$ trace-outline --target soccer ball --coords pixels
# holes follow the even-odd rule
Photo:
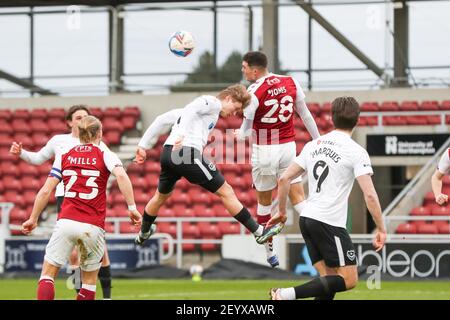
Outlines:
[[[201,275],[203,272],[203,267],[201,265],[195,264],[190,267],[190,274],[193,276],[197,275]]]
[[[189,270],[192,277],[192,281],[197,282],[202,280],[202,278],[201,276],[203,272],[203,268],[201,265],[195,264],[190,267],[190,270]]]
[[[195,46],[194,40],[192,35],[190,32],[186,31],[177,31],[170,37],[169,41],[169,45],[170,51],[174,54],[179,57],[185,57],[189,55],[193,50]]]

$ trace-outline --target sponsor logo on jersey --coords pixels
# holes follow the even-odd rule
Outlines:
[[[272,78],[274,79],[267,79],[266,81],[267,85],[271,86],[272,85],[277,84],[281,82],[281,80],[277,78]]]
[[[90,152],[92,151],[92,147],[90,146],[81,145],[76,147],[75,146],[75,151],[78,152],[82,153],[85,152]]]

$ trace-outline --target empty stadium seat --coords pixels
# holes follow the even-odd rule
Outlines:
[[[143,165],[138,165],[141,167],[143,167],[143,172],[146,174],[151,173],[158,174],[159,176],[160,170],[160,164],[156,162],[148,161]],[[181,179],[184,180],[186,179]]]
[[[239,234],[241,229],[240,224],[236,222],[218,222],[218,224],[217,225],[222,235],[229,234]]]
[[[60,122],[65,119],[66,111],[63,109],[65,108],[51,108],[48,112],[48,118],[51,119],[58,120],[56,121]]]
[[[438,101],[424,101],[420,104],[419,109],[424,111],[428,110],[431,111],[435,111],[439,110],[439,105]]]
[[[419,105],[417,101],[405,101],[401,103],[399,107],[399,111],[415,111],[419,110]]]
[[[417,207],[413,208],[410,214],[412,216],[427,216],[431,214],[431,210],[426,207],[424,207],[420,206],[422,207]]]
[[[139,232],[139,228],[136,226],[135,226],[128,222],[121,222],[120,225],[120,233],[126,233],[124,234],[131,233],[135,233]]]
[[[43,108],[39,108],[31,110],[30,115],[30,119],[33,119],[46,120],[48,116],[48,110]]]
[[[420,234],[437,234],[439,233],[438,229],[435,225],[431,224],[420,224],[422,225],[418,225],[417,229],[417,233]]]
[[[361,111],[364,112],[375,112],[379,110],[379,104],[376,102],[365,102],[361,104]]]
[[[12,119],[17,119],[26,121],[27,120],[30,118],[30,113],[28,109],[17,109],[12,112]]]
[[[397,111],[399,110],[399,106],[397,102],[395,101],[387,101],[385,102],[384,102],[380,105],[379,110],[383,112],[386,111]]]
[[[410,223],[403,223],[399,225],[396,230],[396,233],[401,234],[413,234],[417,233],[417,229],[416,226]]]

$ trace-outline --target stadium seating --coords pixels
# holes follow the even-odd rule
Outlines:
[[[10,155],[8,151],[12,140],[21,141],[25,147],[31,150],[39,150],[53,134],[69,132],[64,120],[65,112],[64,108],[38,109],[34,110],[20,109],[12,110],[4,109],[0,110],[0,195],[3,200],[15,202],[17,210],[27,210],[32,204],[30,200],[32,192],[36,193],[48,174],[51,166],[50,162],[37,167],[28,164]],[[182,179],[177,182],[175,194],[160,212],[160,217],[230,217],[219,198]],[[383,124],[389,126],[426,125],[439,125],[442,121],[440,115],[431,115],[426,113],[442,110],[450,110],[450,101],[410,101],[362,102],[361,107],[362,112],[418,112],[418,115],[394,116],[383,117]],[[136,202],[141,210],[157,188],[160,169],[159,160],[162,145],[168,136],[160,136],[154,148],[148,151],[148,160],[144,165],[130,164],[127,169],[134,187]],[[105,143],[112,145],[120,144],[125,131],[135,129],[140,117],[140,109],[136,106],[129,106],[122,109],[116,106],[106,108],[90,107],[91,113],[103,121]],[[238,154],[245,157],[245,164],[219,164],[218,168],[233,187],[237,196],[250,210],[252,215],[256,215],[256,194],[252,186],[251,167],[250,163],[251,149],[247,143],[245,149]],[[219,222],[215,224],[191,224],[183,225],[183,231],[189,232],[187,236],[197,239],[216,239],[226,234],[240,233],[240,225],[235,222]],[[399,225],[396,233],[448,233],[449,225],[446,221],[425,222],[416,220]],[[320,104],[312,102],[308,106],[315,119],[321,134],[331,131],[333,127],[331,116],[331,103]],[[127,213],[123,198],[118,190],[117,183],[113,183],[108,198],[107,217],[126,217]],[[422,207],[413,209],[410,216],[445,216],[450,215],[448,207],[436,208],[433,193],[428,193],[425,197]],[[311,138],[302,121],[295,116],[294,120],[296,144],[298,153]],[[237,116],[218,120],[216,130],[222,130],[239,128],[242,120]],[[360,118],[359,126],[377,126],[378,116],[365,116]],[[186,250],[216,250],[218,245],[185,245]],[[157,227],[176,237],[174,223],[160,223]],[[226,154],[233,151],[232,158],[237,159],[238,150],[234,147],[227,148],[225,142],[220,150]],[[134,227],[126,223],[120,223],[120,231],[124,233],[135,232]],[[113,224],[107,223],[107,233],[115,230]],[[444,186],[450,187],[450,177],[445,177]],[[450,116],[446,116],[446,123],[450,125]],[[15,211],[15,217],[20,217],[19,211]],[[17,190],[23,191],[18,195]]]
[[[21,142],[24,148],[31,151],[36,151],[42,148],[54,134],[68,133],[69,129],[65,122],[66,110],[60,107],[48,109],[39,108],[31,110],[25,109],[18,109],[14,110],[0,109],[0,193],[2,201],[9,201],[15,204],[12,214],[11,224],[21,224],[30,213],[36,193],[43,184],[51,168],[51,160],[40,166],[31,165],[10,154],[9,149],[12,141]],[[140,112],[137,106],[128,106],[122,109],[118,107],[98,108],[91,108],[92,114],[104,120],[103,126],[104,132],[104,142],[110,145],[120,144],[121,138],[125,131],[136,128],[136,124],[140,119]],[[109,208],[107,216],[127,216],[126,208],[119,206],[124,200],[112,197],[114,209]],[[139,191],[136,195],[136,202],[142,206],[147,203],[149,195]],[[132,181],[143,190],[148,190],[147,181],[143,178]],[[131,228],[123,224],[120,228],[122,232],[130,232]],[[107,231],[114,231],[113,226],[109,223]],[[55,204],[55,197],[51,196],[50,204]],[[20,234],[19,231],[12,234]]]

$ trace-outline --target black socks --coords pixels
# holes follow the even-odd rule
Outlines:
[[[258,229],[260,225],[253,219],[248,210],[244,207],[243,208],[239,213],[234,216],[234,218],[246,227],[249,231],[253,233],[258,230]]]
[[[338,292],[346,291],[346,287],[344,278],[339,275],[334,275],[330,276],[327,276],[316,278],[311,281],[299,286],[293,288],[295,289],[296,299],[299,299],[311,297],[318,297],[317,301],[318,300],[325,300],[328,296],[328,299],[333,298],[335,293]]]
[[[144,210],[143,220],[142,218],[141,232],[144,233],[144,234],[149,232],[150,230],[151,225],[153,224],[156,218],[156,216],[152,216],[150,215],[145,211]]]
[[[98,276],[99,279],[101,284],[103,295],[103,299],[111,299],[111,284],[112,280],[111,273],[110,265],[104,267],[102,266],[99,271]]]

